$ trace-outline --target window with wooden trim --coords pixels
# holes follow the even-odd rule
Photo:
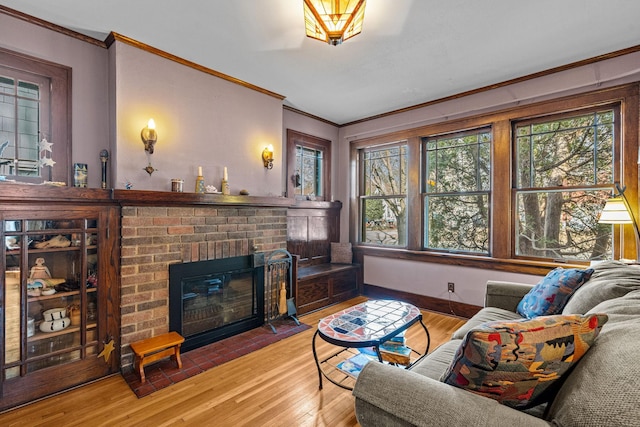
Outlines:
[[[69,184],[70,176],[71,143],[69,139],[70,131],[70,89],[71,69],[66,67],[44,61],[0,48],[0,175],[6,179],[24,182],[39,183],[46,181],[54,181]]]
[[[317,200],[326,201],[330,200],[331,184],[330,176],[331,172],[331,141],[298,132],[288,128],[287,133],[287,193],[288,197],[305,200]]]
[[[491,128],[483,129],[423,138],[424,162],[423,175],[424,247],[427,249],[484,254],[489,254],[490,218],[491,156]]]
[[[359,198],[361,205],[361,239],[363,243],[385,246],[405,247],[407,243],[407,165],[408,147],[405,141],[400,143],[371,148],[363,148],[360,153],[360,168],[362,172]]]
[[[598,223],[600,212],[618,182],[623,188],[634,215],[638,219],[638,174],[640,85],[636,83],[444,122],[351,142],[351,153],[356,183],[352,204],[354,223],[352,237],[366,254],[381,255],[372,246],[388,246],[408,249],[392,253],[395,258],[418,259],[477,267],[487,258],[493,258],[492,263],[507,271],[533,271],[557,263],[585,264],[590,261],[636,257],[636,235],[631,225],[607,225]],[[378,178],[363,160],[366,153],[376,154],[396,145],[391,141],[406,141],[406,189],[397,193],[393,191],[373,195],[371,183]],[[405,246],[399,240],[375,238],[370,233],[379,225],[369,220],[369,200],[384,199],[393,200],[394,196],[403,201],[401,217],[407,238]]]
[[[612,226],[598,223],[599,214],[613,190],[619,171],[614,168],[614,159],[620,155],[619,133],[616,129],[619,119],[618,105],[513,123],[515,166],[514,171],[515,193],[515,256],[561,260],[599,260],[612,258],[613,237]]]

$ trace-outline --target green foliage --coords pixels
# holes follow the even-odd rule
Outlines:
[[[383,208],[383,199],[369,199],[365,204],[365,217],[366,221],[379,221],[383,219],[383,215],[384,211]]]
[[[598,224],[598,216],[614,182],[614,122],[616,118],[613,110],[595,111],[569,116],[519,122],[514,129],[514,182],[516,191],[514,202],[514,242],[517,256],[570,260],[612,259],[612,227]],[[424,169],[422,179],[424,198],[424,246],[429,249],[486,254],[490,253],[491,171],[491,130],[487,128],[423,139]],[[401,247],[406,243],[407,161],[407,144],[393,144],[362,151],[363,189],[363,242]]]

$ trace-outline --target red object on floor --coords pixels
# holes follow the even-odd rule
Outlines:
[[[143,397],[163,388],[203,372],[214,367],[247,354],[310,328],[307,324],[296,325],[294,321],[290,319],[273,322],[277,332],[275,335],[268,324],[199,348],[182,353],[182,368],[177,368],[176,363],[171,360],[163,360],[146,367],[146,382],[142,383],[139,377],[133,369],[124,375],[124,379],[139,398]]]

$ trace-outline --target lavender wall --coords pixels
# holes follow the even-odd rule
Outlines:
[[[183,178],[185,191],[193,191],[198,166],[202,166],[206,182],[219,188],[223,167],[227,165],[232,195],[245,188],[253,195],[278,196],[283,193],[283,151],[279,149],[283,136],[282,100],[160,57],[118,41],[108,49],[70,37],[4,14],[0,14],[1,47],[67,66],[72,68],[72,162],[87,163],[89,167],[89,187],[99,188],[101,179],[99,151],[106,148],[111,154],[110,186],[123,189],[125,180],[131,181],[138,190],[170,190],[170,178]],[[159,170],[150,176],[142,169],[149,164],[140,137],[140,131],[152,116],[157,123],[158,141],[150,163]],[[268,143],[276,147],[274,168],[268,172],[262,165],[261,152]]]
[[[109,145],[110,130],[108,121],[109,109],[108,80],[108,57],[106,49],[26,22],[0,13],[0,47],[1,47],[73,68],[72,70],[72,162],[84,163],[88,164],[88,186],[100,188],[101,176],[101,166],[99,152],[103,149],[112,149]],[[52,141],[54,160],[57,141]]]
[[[171,178],[183,178],[185,191],[194,191],[198,166],[202,166],[206,184],[219,188],[225,165],[228,169],[231,194],[238,194],[239,190],[246,189],[253,195],[268,196],[280,196],[283,190],[281,173],[283,151],[276,150],[273,170],[264,169],[261,158],[262,149],[270,143],[279,148],[282,137],[282,100],[205,73],[150,53],[122,42],[115,42],[111,47],[111,59],[115,61],[115,84],[117,160],[115,188],[123,188],[125,180],[131,181],[136,189],[169,191]],[[158,138],[150,163],[158,170],[151,175],[143,171],[149,162],[139,134],[150,117],[155,119]]]

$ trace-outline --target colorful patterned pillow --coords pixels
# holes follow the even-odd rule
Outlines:
[[[588,316],[572,315],[542,316],[535,319],[507,322],[488,322],[468,332],[456,353],[452,363],[441,378],[443,382],[496,400],[505,405],[518,409],[534,406],[550,399],[555,388],[549,388],[558,380],[583,356],[593,343],[603,325],[609,318],[604,314],[592,314]]]
[[[594,271],[592,268],[584,270],[578,269],[564,269],[559,267],[551,271],[526,294],[517,306],[517,313],[526,318],[531,319],[537,316],[560,314],[563,308],[575,290],[576,290],[590,278]]]

